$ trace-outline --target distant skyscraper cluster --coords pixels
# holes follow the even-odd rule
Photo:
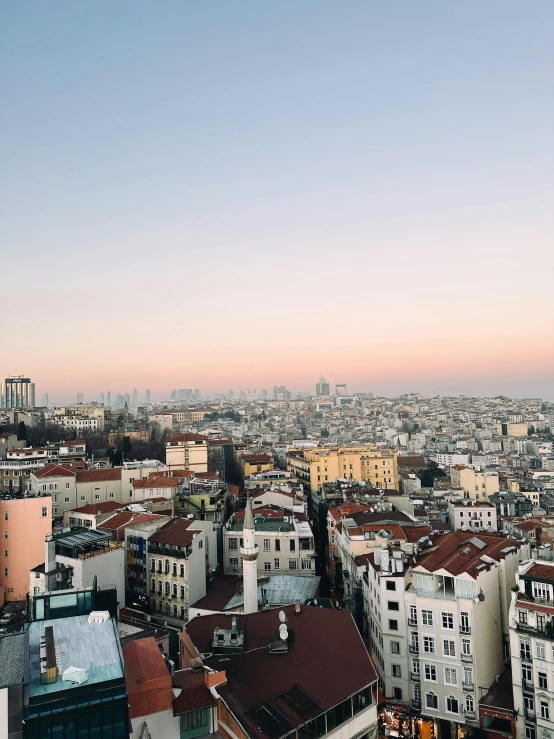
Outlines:
[[[21,376],[8,377],[0,387],[0,408],[35,408],[35,383],[31,382],[31,379]]]

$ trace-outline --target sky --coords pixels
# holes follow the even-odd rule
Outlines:
[[[1,266],[0,377],[25,373],[53,401],[150,388],[153,397],[166,397],[172,388],[197,387],[205,391],[285,385],[292,390],[313,390],[320,374],[357,391],[505,395],[554,399],[554,48],[552,41],[554,2],[520,0],[393,2],[235,2],[39,2],[0,4],[0,236]]]

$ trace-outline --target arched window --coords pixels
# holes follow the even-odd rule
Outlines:
[[[465,700],[465,708],[466,712],[471,713],[475,712],[474,711],[474,699],[472,695],[466,695]]]
[[[165,595],[168,596],[170,595],[170,583],[166,581],[165,584]]]
[[[455,713],[455,714],[459,713],[459,705],[458,700],[455,696],[451,695],[446,698],[446,711],[450,713]]]
[[[414,687],[414,698],[416,701],[420,701],[421,699],[421,689],[420,685],[416,684]]]
[[[438,699],[436,694],[432,690],[426,694],[426,699],[425,703],[426,707],[431,709],[438,710]]]
[[[185,595],[185,590],[184,586],[181,586],[180,589],[180,598],[183,599],[184,599]]]

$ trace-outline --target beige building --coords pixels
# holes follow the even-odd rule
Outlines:
[[[499,436],[520,437],[527,437],[528,433],[528,424],[524,422],[510,422],[506,423],[497,423],[496,427],[496,431]]]
[[[486,501],[490,495],[500,491],[498,471],[480,471],[461,465],[453,465],[450,469],[451,488],[462,488],[471,500],[477,500]]]
[[[320,490],[325,483],[343,479],[358,481],[369,481],[371,485],[379,489],[398,489],[398,456],[395,451],[388,449],[378,449],[368,446],[346,446],[342,447],[323,447],[306,450],[292,449],[286,455],[287,470],[300,480],[310,486],[311,493]]]
[[[166,443],[166,463],[169,470],[190,470],[194,472],[208,472],[208,442],[207,437],[192,433],[185,433],[169,438]]]

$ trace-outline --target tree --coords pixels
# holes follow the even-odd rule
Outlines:
[[[127,460],[132,459],[133,449],[130,437],[128,436],[124,436],[123,441],[122,449],[123,457]]]
[[[528,428],[528,436],[533,436],[531,435],[535,434],[535,427],[532,425],[531,424]]]
[[[26,424],[22,421],[19,423],[17,435],[18,440],[22,440],[26,441],[27,439],[27,431]]]
[[[418,472],[422,487],[433,488],[435,479],[439,478],[446,477],[446,473],[442,470],[436,462],[430,461],[425,469]]]

